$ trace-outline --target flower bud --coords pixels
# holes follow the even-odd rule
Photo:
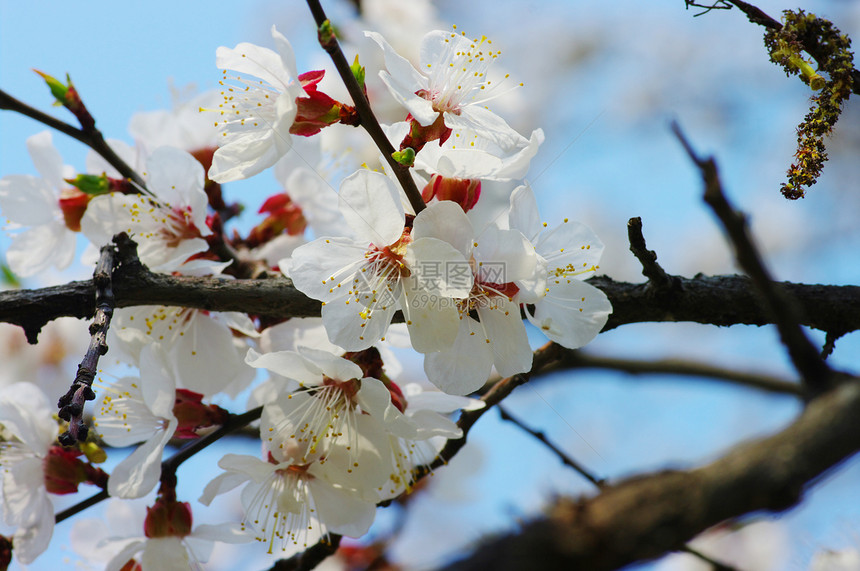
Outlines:
[[[166,500],[160,497],[153,506],[147,508],[147,513],[144,524],[144,532],[147,538],[169,537],[171,536],[184,537],[191,533],[192,521],[192,515],[189,503]]]
[[[329,96],[317,90],[317,85],[325,75],[324,70],[305,72],[298,77],[307,96],[295,98],[298,110],[289,133],[304,136],[309,136],[319,133],[323,128],[339,122],[341,115],[341,104]]]
[[[464,179],[448,178],[434,173],[429,182],[422,191],[422,197],[426,203],[434,197],[439,200],[449,200],[457,203],[466,211],[472,209],[479,199],[481,190],[481,183],[479,179]]]
[[[43,462],[44,474],[46,490],[50,493],[59,494],[77,493],[79,484],[88,481],[86,465],[78,457],[82,454],[79,450],[72,448],[64,448],[60,446],[52,446]]]
[[[62,84],[59,80],[43,72],[34,69],[33,71],[40,75],[46,82],[52,94],[56,99],[55,104],[64,106],[77,118],[83,131],[92,133],[95,129],[95,121],[83,103],[68,74],[66,76],[67,85]]]
[[[59,199],[59,205],[62,212],[66,226],[73,231],[78,233],[81,229],[81,220],[86,210],[89,201],[92,197],[84,192],[75,188],[66,188],[61,191]]]
[[[203,395],[186,389],[177,389],[173,413],[179,423],[174,436],[175,438],[186,439],[198,437],[197,430],[212,426],[224,424],[228,417],[228,412],[216,405],[206,405],[201,402]]]
[[[0,571],[6,571],[11,563],[13,546],[11,540],[5,536],[0,535]]]

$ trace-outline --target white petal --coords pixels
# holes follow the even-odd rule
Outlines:
[[[271,34],[273,39],[284,70],[286,70],[287,74],[293,79],[292,86],[300,85],[297,79],[298,74],[295,55],[291,45],[284,35],[277,30],[275,25],[271,26]],[[294,96],[295,98],[301,94],[297,93]]]
[[[380,380],[372,378],[363,378],[355,399],[364,411],[380,420],[385,421],[387,416],[391,416],[395,413],[400,414],[396,407],[392,406],[390,392]]]
[[[125,377],[120,379],[111,387],[103,387],[101,391],[103,395],[100,408],[98,409],[96,427],[99,432],[99,436],[112,446],[117,447],[129,446],[152,438],[163,429],[163,418],[155,415],[143,401],[140,379],[132,377]]]
[[[521,231],[528,238],[533,241],[536,239],[542,228],[537,203],[532,190],[528,184],[517,187],[512,193],[510,199],[510,228]]]
[[[227,454],[218,461],[218,466],[225,470],[242,474],[256,482],[264,482],[278,466],[263,461],[253,456],[233,454]]]
[[[52,513],[52,507],[45,488],[44,481],[45,474],[42,465],[42,459],[33,456],[10,463],[5,459],[3,469],[0,475],[2,486],[3,510],[3,518],[8,524],[17,526],[26,527],[44,524],[39,519],[46,509]]]
[[[612,306],[604,293],[591,285],[578,280],[564,280],[559,284],[550,286],[546,297],[535,305],[534,315],[527,314],[528,319],[550,339],[565,347],[573,349],[581,347],[593,340],[602,329],[612,311]]]
[[[54,527],[54,518],[52,504],[47,501],[40,507],[37,518],[38,523],[31,526],[19,528],[15,533],[12,539],[14,546],[14,553],[19,561],[24,564],[31,563],[48,548]]]
[[[140,357],[141,387],[144,402],[154,415],[163,418],[168,419],[173,417],[173,410],[176,398],[175,393],[175,384],[172,372],[166,362],[166,355],[161,347],[150,345],[142,349]]]
[[[421,87],[415,90],[411,90],[389,73],[383,70],[379,72],[379,76],[385,84],[396,101],[406,108],[406,109],[420,125],[425,126],[432,125],[438,118],[440,113],[433,107],[433,103],[429,100],[415,95],[415,91],[425,88]]]
[[[413,227],[412,236],[414,240],[425,237],[431,237],[446,241],[454,247],[467,259],[471,255],[474,238],[474,231],[470,221],[459,205],[451,201],[442,201],[431,204],[415,217]]]
[[[503,148],[509,148],[515,146],[525,138],[512,128],[500,117],[491,111],[480,105],[469,105],[460,108],[460,114],[445,113],[445,125],[453,129],[471,129],[481,136],[486,138],[495,144]]]
[[[464,395],[474,392],[486,382],[492,368],[494,356],[480,323],[469,317],[465,317],[461,320],[458,335],[450,349],[425,355],[424,369],[430,381],[444,392],[456,395]]]
[[[537,258],[534,247],[518,230],[504,230],[492,225],[487,227],[476,241],[478,245],[474,248],[474,256],[478,263],[477,274],[482,282],[499,284],[512,282],[516,280],[532,278],[537,266]]]
[[[248,482],[250,478],[245,474],[230,472],[225,472],[217,476],[206,485],[198,501],[204,505],[209,505],[215,497],[231,490],[246,482]]]
[[[0,179],[0,209],[4,217],[15,223],[26,226],[37,226],[52,222],[60,213],[57,196],[52,188],[45,180],[29,175],[9,175]]]
[[[222,183],[248,178],[275,164],[291,148],[292,140],[289,130],[298,111],[293,96],[287,92],[278,96],[275,101],[276,119],[274,124],[259,126],[253,131],[228,133],[227,142],[218,148],[213,156],[212,164],[208,173],[209,178]]]
[[[423,353],[429,353],[446,349],[450,347],[457,335],[460,325],[460,319],[456,299],[431,293],[415,284],[416,278],[412,275],[404,284],[404,299],[402,303],[402,309],[405,317],[411,343],[414,350]],[[471,278],[471,272],[467,275]]]
[[[447,414],[459,409],[472,409],[476,404],[478,408],[484,407],[484,403],[479,400],[447,394],[442,392],[431,390],[423,390],[420,386],[415,383],[411,383],[403,387],[409,405],[408,410],[425,410]]]
[[[411,420],[419,426],[421,439],[427,439],[433,437],[440,436],[446,438],[460,438],[462,435],[462,431],[455,422],[435,412],[427,410],[419,410],[410,416]]]
[[[52,409],[43,391],[35,384],[28,382],[20,382],[4,386],[0,390],[0,423],[38,457],[44,457],[57,435],[57,425],[52,419]]]
[[[173,208],[179,208],[190,207],[192,213],[196,215],[193,221],[202,232],[208,229],[205,225],[206,208],[208,201],[206,193],[203,189],[204,173],[202,165],[189,153],[173,147],[160,147],[153,152],[147,160],[148,175],[147,179],[148,187],[158,198],[162,203]]]
[[[165,431],[143,444],[114,468],[108,481],[108,491],[111,496],[127,499],[141,497],[149,493],[158,482],[161,472],[161,462],[164,448],[175,430],[178,422],[173,418]]]
[[[55,189],[60,189],[67,185],[64,180],[64,168],[62,157],[59,152],[52,143],[52,135],[50,131],[44,131],[32,136],[27,139],[26,144],[32,161],[35,167],[41,176],[49,185]]]
[[[365,254],[369,245],[358,245],[350,238],[321,238],[297,248],[293,253],[290,269],[290,276],[296,288],[312,298],[326,301],[345,295],[346,291],[351,288],[354,275],[358,268],[366,263]]]
[[[473,274],[469,263],[462,253],[448,242],[434,238],[427,237],[414,240],[408,251],[408,262],[416,288],[424,291],[433,296],[462,299],[468,297],[473,285]]]
[[[303,385],[314,386],[318,385],[322,379],[322,370],[314,364],[309,362],[298,353],[291,351],[280,351],[262,354],[250,348],[244,361],[253,368],[264,368],[285,377],[296,381]]]
[[[140,562],[143,569],[148,571],[150,569],[162,571],[186,571],[191,568],[190,559],[187,551],[180,538],[173,536],[150,538],[145,542]]]
[[[313,479],[309,483],[318,517],[321,523],[325,525],[328,531],[355,538],[360,537],[367,532],[375,517],[376,507],[373,503],[366,502],[351,496],[318,479]]]
[[[439,114],[432,109],[430,102],[416,96],[415,92],[428,87],[428,79],[417,71],[410,62],[398,54],[380,34],[373,32],[365,32],[365,35],[373,40],[382,48],[387,71],[381,71],[379,75],[392,94],[402,105],[406,106],[416,119],[424,126],[430,125]],[[417,99],[424,102],[417,114],[409,105]]]
[[[400,239],[405,225],[405,213],[398,190],[384,174],[365,169],[361,169],[345,179],[342,183],[339,198],[339,208],[350,227],[356,231],[359,241],[366,240],[380,247],[390,245]]]
[[[490,334],[490,347],[493,353],[495,366],[500,375],[507,376],[525,372],[531,369],[532,361],[532,352],[529,345],[524,324],[521,317],[518,304],[510,302],[506,299],[494,299],[491,306],[479,306],[477,310],[482,324]]]
[[[177,386],[210,396],[225,389],[232,381],[242,374],[246,366],[239,356],[233,343],[232,331],[224,325],[203,312],[194,311],[184,335],[175,339],[172,346],[168,347],[170,358],[175,367]]]
[[[216,66],[221,69],[234,71],[254,76],[268,83],[282,92],[287,91],[291,83],[297,79],[294,74],[295,62],[293,55],[292,67],[286,65],[282,56],[270,49],[249,43],[241,42],[231,49],[223,46],[216,49]],[[283,41],[289,46],[285,39]]]
[[[220,524],[202,524],[195,527],[191,536],[196,539],[234,544],[243,543],[253,540],[253,535],[244,530],[240,524],[236,523],[224,523]]]
[[[42,272],[53,266],[59,269],[66,269],[74,259],[76,243],[76,237],[63,223],[59,222],[34,227],[15,235],[11,244],[7,250],[6,255],[11,270],[19,276],[24,277],[32,276]]]
[[[569,221],[542,233],[535,245],[537,252],[547,259],[549,271],[560,268],[584,271],[597,265],[604,249],[604,245],[592,230],[587,226],[579,222]],[[589,276],[591,272],[585,272],[579,279],[584,279]]]
[[[396,310],[397,303],[395,295],[383,290],[379,297],[379,302],[368,307],[346,297],[328,302],[322,307],[322,316],[330,341],[348,351],[356,351],[366,349],[381,339],[385,334]]]
[[[304,358],[317,367],[318,367],[322,374],[334,380],[345,381],[362,378],[362,370],[356,363],[326,351],[303,346],[299,346],[297,350]]]

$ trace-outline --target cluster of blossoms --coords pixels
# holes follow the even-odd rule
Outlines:
[[[399,118],[382,127],[419,190],[424,207],[418,209],[387,166],[350,171],[329,156],[346,157],[336,135],[360,123],[357,110],[322,92],[323,71],[298,72],[290,42],[272,27],[275,51],[247,43],[217,50],[216,64],[224,70],[220,93],[201,97],[172,111],[138,115],[131,123],[136,147],[111,140],[114,152],[141,175],[142,184],[132,183],[99,157],[91,157],[83,174],[63,165],[46,132],[27,142],[41,177],[11,176],[0,179],[0,206],[16,236],[6,258],[12,270],[23,277],[66,266],[74,259],[76,231],[92,244],[85,258],[123,231],[137,241],[140,261],[155,272],[229,280],[282,271],[302,293],[323,303],[321,319],[293,319],[279,324],[264,317],[160,306],[117,309],[110,331],[111,355],[139,370],[139,375],[97,382],[92,438],[66,449],[54,444],[59,428],[38,388],[6,386],[0,403],[3,517],[16,531],[11,543],[20,562],[29,563],[47,547],[55,519],[49,494],[69,493],[88,482],[123,500],[151,497],[141,524],[124,535],[106,533],[86,550],[110,569],[183,569],[206,560],[213,542],[262,541],[270,552],[291,553],[333,534],[360,538],[372,524],[377,504],[411,491],[416,468],[431,463],[447,440],[464,435],[449,414],[484,404],[466,396],[481,388],[494,369],[504,377],[529,371],[533,362],[525,320],[551,340],[572,349],[590,342],[603,327],[612,308],[604,294],[583,280],[596,272],[603,245],[588,227],[566,219],[554,227],[541,222],[533,192],[523,178],[544,137],[540,129],[525,138],[484,105],[515,87],[492,75],[499,53],[486,38],[473,40],[458,32],[432,31],[423,38],[416,68],[379,34],[368,32],[386,65],[378,76],[400,107]],[[165,449],[173,439],[195,440],[231,423],[235,416],[213,403],[241,396],[260,409],[261,455],[225,454],[217,464],[223,471],[207,484],[199,500],[207,505],[221,494],[241,487],[242,522],[192,527],[192,505],[177,499],[175,469],[162,464]],[[271,167],[286,190],[266,199],[258,213],[265,217],[243,237],[224,228],[242,209],[224,202],[221,184],[250,177]],[[393,336],[403,338],[423,357],[425,377],[442,392],[414,383],[396,383],[398,366],[389,348]],[[107,475],[96,467],[102,445],[138,446]],[[352,71],[365,93],[364,70],[356,61]],[[91,523],[82,522],[78,535],[92,538]],[[406,327],[391,322],[400,314]]]

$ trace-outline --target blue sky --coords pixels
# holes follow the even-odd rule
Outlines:
[[[505,51],[504,65],[527,84],[520,94],[527,108],[507,119],[521,130],[543,127],[548,137],[529,175],[548,222],[567,216],[589,223],[607,244],[602,269],[617,280],[641,281],[640,268],[626,249],[626,220],[641,215],[648,243],[669,272],[683,274],[736,272],[720,231],[701,202],[699,178],[668,129],[668,121],[677,118],[698,150],[716,155],[730,196],[748,213],[778,279],[822,283],[860,283],[860,265],[850,258],[857,247],[856,200],[846,193],[860,177],[857,165],[829,166],[806,200],[788,204],[777,192],[794,147],[794,129],[806,110],[808,89],[767,62],[759,30],[734,10],[693,18],[680,1],[656,3],[550,2],[462,2],[439,1],[440,18],[474,34],[489,34]],[[296,46],[300,69],[321,58],[303,2],[252,2],[150,1],[145,5],[102,0],[72,3],[0,1],[0,88],[43,110],[51,109],[47,89],[32,67],[62,78],[68,70],[105,136],[128,139],[125,128],[132,113],[170,106],[169,80],[178,88],[193,83],[201,90],[215,87],[219,74],[213,62],[216,47],[248,41],[269,45],[268,28],[275,22]],[[789,397],[769,396],[701,380],[642,378],[591,372],[557,377],[517,390],[508,407],[544,430],[567,451],[601,475],[618,478],[641,470],[688,466],[705,461],[745,437],[770,433],[789,422],[799,408]],[[541,501],[556,493],[591,493],[589,487],[539,446],[491,413],[476,426],[464,455],[460,489],[471,501],[420,503],[396,554],[412,564],[424,563],[490,531],[537,512]],[[718,328],[684,324],[646,324],[625,327],[600,336],[589,349],[604,355],[639,358],[680,356],[793,376],[773,330],[766,328]],[[803,569],[817,549],[844,547],[860,530],[860,506],[839,500],[851,493],[860,465],[852,460],[814,490],[809,503],[779,519],[798,541],[792,548],[791,568]],[[0,175],[34,172],[22,141],[43,128],[27,118],[0,111]],[[845,32],[860,34],[860,11],[846,3],[820,1],[804,3],[809,10],[833,16]],[[250,202],[274,189],[274,179],[264,174],[261,182],[225,190]],[[58,133],[53,137],[67,163],[82,167],[85,148]],[[838,342],[834,363],[857,368],[858,341],[850,336]],[[831,152],[834,164],[857,152],[848,139],[836,137]],[[31,568],[46,569],[65,554],[59,547]],[[774,0],[758,4],[774,17],[791,4]],[[441,542],[419,530],[423,526],[444,535]],[[63,109],[53,109],[56,116],[72,121]]]

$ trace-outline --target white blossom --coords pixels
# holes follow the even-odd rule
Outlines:
[[[0,435],[4,436],[0,444],[0,474],[2,486],[0,496],[3,506],[3,519],[6,523],[17,527],[13,537],[15,548],[14,553],[20,562],[28,564],[47,549],[54,529],[54,510],[46,488],[43,462],[57,435],[57,426],[52,417],[47,398],[38,387],[30,383],[17,383],[0,388]]]
[[[140,378],[122,378],[111,387],[101,386],[102,400],[94,425],[102,439],[111,446],[122,447],[146,441],[115,467],[108,481],[108,491],[111,496],[123,498],[139,498],[152,491],[160,478],[163,450],[178,426],[178,421],[173,413],[175,398],[175,382],[163,351],[156,346],[150,345],[143,349],[140,356]]]
[[[74,258],[76,241],[75,234],[67,227],[59,202],[62,190],[68,186],[63,179],[74,177],[73,168],[64,165],[61,156],[53,145],[51,132],[45,131],[27,138],[27,147],[33,162],[42,178],[29,175],[9,175],[0,179],[0,211],[11,224],[13,229],[24,229],[15,233],[11,244],[6,251],[6,258],[11,270],[18,275],[24,277],[33,276],[53,266],[62,270],[70,265]]]
[[[278,52],[248,43],[240,43],[234,48],[219,47],[216,53],[216,65],[224,71],[224,78],[221,82],[223,102],[210,111],[218,112],[216,123],[223,139],[215,154],[208,174],[210,179],[221,183],[247,178],[273,165],[290,150],[292,144],[290,130],[297,114],[296,98],[305,94],[299,82],[294,53],[290,43],[272,26],[271,33]],[[228,69],[242,75],[227,76]]]
[[[604,246],[591,229],[581,223],[564,219],[563,224],[549,230],[539,221],[537,207],[531,188],[525,185],[516,189],[511,197],[510,227],[521,230],[534,244],[542,272],[536,279],[521,280],[518,301],[533,305],[533,311],[526,311],[526,317],[550,339],[568,348],[579,348],[593,340],[604,326],[613,307],[604,293],[583,280],[596,272]]]
[[[295,250],[291,260],[282,261],[280,265],[303,293],[323,302],[322,317],[331,342],[347,350],[363,350],[384,337],[396,309],[403,308],[414,348],[423,353],[450,345],[457,318],[450,304],[440,304],[436,307],[413,301],[422,297],[444,299],[466,296],[471,286],[471,277],[458,281],[450,279],[449,268],[462,269],[467,262],[460,253],[443,239],[436,237],[416,237],[415,230],[440,220],[429,207],[420,213],[411,230],[405,226],[405,213],[397,188],[385,175],[361,169],[344,181],[339,197],[340,210],[357,238],[320,238]],[[430,268],[439,273],[433,280],[421,276]]]
[[[436,30],[425,35],[421,44],[420,64],[417,69],[407,60],[398,54],[379,33],[365,32],[383,51],[387,70],[380,71],[380,76],[396,100],[407,109],[414,119],[422,126],[431,126],[442,114],[446,127],[453,129],[468,129],[504,148],[515,146],[522,137],[501,118],[488,109],[484,104],[500,94],[488,74],[491,65],[501,52],[491,50],[491,41],[486,38],[471,40],[460,34]]]

